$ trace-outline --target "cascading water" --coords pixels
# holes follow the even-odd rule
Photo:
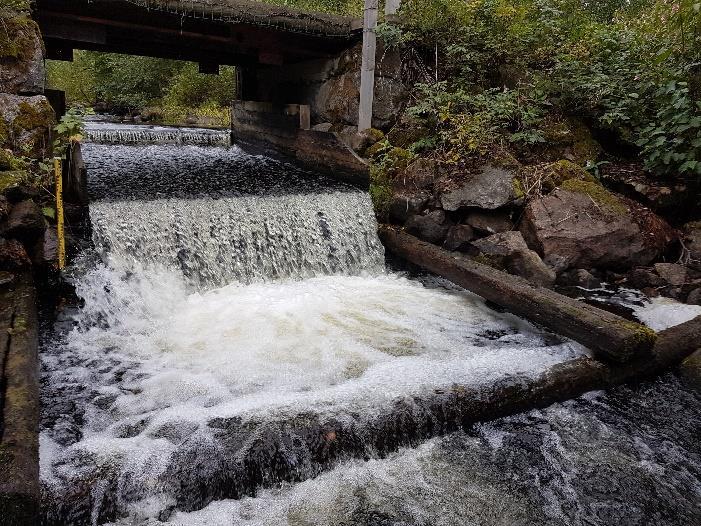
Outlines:
[[[490,311],[479,298],[433,278],[418,282],[386,270],[369,197],[362,192],[264,157],[247,155],[238,149],[160,144],[108,145],[92,143],[83,148],[89,171],[95,251],[83,255],[72,270],[75,286],[85,305],[75,316],[76,329],[44,347],[42,359],[43,395],[41,469],[45,524],[196,524],[345,524],[352,525],[501,524],[569,524],[570,511],[555,510],[547,494],[561,482],[542,483],[531,501],[504,499],[502,523],[487,502],[504,496],[513,485],[495,480],[503,460],[494,452],[489,473],[480,474],[472,468],[481,436],[460,434],[433,440],[418,449],[392,454],[398,446],[416,445],[419,438],[452,430],[430,396],[458,386],[476,388],[501,380],[515,381],[585,352],[579,346],[544,333],[514,317]],[[500,437],[529,421],[525,417],[479,431],[486,437]],[[526,472],[562,468],[530,465],[528,457],[514,456]],[[548,521],[526,522],[531,507]],[[285,483],[283,490],[265,490],[257,499],[243,497]],[[352,458],[378,458],[393,454],[390,458],[362,463]],[[469,489],[457,481],[467,472]],[[520,480],[515,466],[506,476]],[[448,492],[431,505],[431,495]],[[455,473],[439,474],[454,465]],[[692,461],[683,469],[698,469]]]

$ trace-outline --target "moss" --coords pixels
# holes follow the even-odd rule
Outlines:
[[[598,181],[592,175],[579,165],[567,160],[560,160],[548,166],[547,174],[543,180],[543,188],[547,193],[562,185],[567,181],[572,180],[578,180],[598,184]]]
[[[37,24],[32,19],[25,15],[20,15],[14,14],[10,16],[0,16],[2,23],[0,26],[0,59],[11,59],[17,61],[25,61],[31,59],[35,48],[35,40],[39,30]]]
[[[618,215],[624,215],[628,213],[628,209],[623,202],[614,195],[599,184],[587,181],[571,179],[564,182],[561,186],[562,189],[574,192],[582,193],[587,195],[601,208],[611,213]]]
[[[520,199],[525,197],[525,191],[521,179],[515,176],[512,180],[513,194],[516,199]]]
[[[414,159],[414,154],[403,148],[397,147],[393,147],[385,154],[385,158],[382,163],[388,166],[388,171],[396,174],[406,169],[411,161]]]
[[[374,144],[367,149],[365,153],[365,157],[371,159],[375,158],[385,149],[387,145],[383,141],[379,141]]]
[[[36,104],[32,104],[23,101],[18,106],[19,111],[12,124],[12,128],[18,132],[23,131],[32,130],[38,128],[50,128],[53,123],[53,111],[47,100],[43,99]]]
[[[0,118],[0,145],[4,144],[9,140],[11,136],[10,129],[8,125],[4,119]]]
[[[620,326],[625,329],[633,332],[633,338],[631,344],[626,350],[632,353],[637,350],[642,348],[648,350],[652,348],[657,339],[657,334],[653,329],[641,324],[629,321],[620,321]]]
[[[374,128],[370,128],[367,132],[373,143],[376,143],[385,139],[385,135],[381,130]]]

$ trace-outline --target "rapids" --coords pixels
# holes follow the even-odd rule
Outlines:
[[[475,388],[498,381],[515,381],[587,352],[581,346],[544,332],[515,317],[490,310],[480,298],[433,277],[412,277],[386,268],[369,196],[361,191],[261,155],[248,155],[236,147],[212,147],[209,138],[169,139],[183,131],[91,124],[83,154],[88,165],[94,248],[81,255],[69,271],[83,306],[68,317],[73,329],[48,331],[42,349],[41,475],[44,524],[106,524],[255,525],[610,524],[605,519],[630,516],[639,504],[621,501],[640,487],[646,497],[661,503],[670,495],[650,488],[667,476],[670,485],[698,496],[699,450],[689,434],[663,428],[664,440],[656,440],[656,429],[641,429],[648,407],[644,394],[630,394],[637,412],[626,418],[604,394],[421,443],[404,432],[422,425],[426,436],[444,435],[453,429],[435,418],[427,397],[456,387]],[[602,444],[598,463],[614,462],[620,443],[627,449],[618,467],[606,473],[604,494],[583,495],[576,478],[588,468],[591,435]],[[692,524],[699,511],[681,501],[673,505],[661,524]],[[668,381],[645,389],[674,391],[685,411],[691,398]],[[668,470],[657,449],[674,452]],[[605,491],[610,491],[618,510],[611,511]],[[696,407],[689,418],[699,421]]]

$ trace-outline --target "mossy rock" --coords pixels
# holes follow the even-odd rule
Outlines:
[[[568,179],[560,187],[565,190],[585,194],[589,196],[594,202],[598,206],[604,211],[618,215],[623,215],[628,214],[629,209],[621,200],[598,183],[589,181],[574,179]]]
[[[51,133],[54,123],[54,111],[47,99],[43,96],[26,97],[6,94],[0,94],[0,147],[7,148],[26,156],[36,158],[48,157],[51,152]]]
[[[410,117],[405,116],[388,132],[387,137],[390,142],[395,145],[402,148],[408,148],[413,144],[422,139],[430,135],[430,130],[420,122]]]
[[[15,156],[11,150],[5,149],[0,149],[0,171],[5,171],[24,170],[28,168],[28,163],[24,160]]]
[[[552,155],[565,156],[578,164],[585,164],[589,161],[595,162],[601,154],[602,149],[598,142],[594,139],[589,128],[579,120],[569,118],[546,121],[541,127],[547,148]]]
[[[0,30],[0,59],[11,59],[17,61],[23,61],[30,60],[34,52],[35,37],[38,31],[38,26],[32,19],[23,14],[12,13],[9,17],[0,15],[2,22],[2,30]]]
[[[562,185],[567,181],[572,180],[577,180],[584,181],[595,184],[599,184],[596,178],[593,176],[582,167],[568,160],[561,160],[554,163],[549,166],[547,175],[543,180],[543,188],[547,193]]]

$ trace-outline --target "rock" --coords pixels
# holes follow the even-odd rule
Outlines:
[[[665,281],[651,268],[635,268],[626,275],[626,283],[629,287],[641,290],[652,288],[657,289],[665,286]]]
[[[701,287],[693,290],[689,293],[685,302],[685,303],[693,305],[701,305]]]
[[[43,46],[38,25],[28,16],[21,14],[2,18],[2,29],[0,33],[0,92],[19,94],[40,94],[44,92],[44,85],[45,75]]]
[[[6,223],[2,229],[4,236],[21,240],[28,243],[32,243],[38,239],[44,232],[45,228],[45,220],[39,206],[31,200],[27,200],[16,204],[12,209]]]
[[[405,226],[407,232],[423,240],[439,245],[443,242],[452,224],[443,210],[436,210],[423,215],[415,215],[408,220]]]
[[[58,239],[55,225],[44,229],[44,235],[37,240],[33,252],[33,262],[37,265],[50,265],[58,261]]]
[[[668,285],[675,287],[682,286],[687,280],[687,270],[683,265],[668,263],[658,263],[653,266],[656,272],[664,281]]]
[[[29,186],[25,183],[30,175],[26,172],[0,173],[0,190],[7,198],[10,203],[16,203],[31,199],[37,199],[40,194],[38,189]]]
[[[689,266],[697,270],[701,270],[701,221],[688,223],[682,227],[684,245],[689,252]]]
[[[328,122],[323,123],[317,124],[311,127],[312,131],[326,132],[330,132],[333,126],[333,124]]]
[[[536,252],[529,249],[520,232],[516,231],[510,231],[497,234],[476,241],[472,244],[490,261],[505,269],[510,273],[521,276],[539,286],[549,287],[554,284],[556,276],[553,270],[547,267]]]
[[[389,207],[389,215],[391,220],[403,224],[411,217],[420,213],[425,209],[429,199],[429,195],[423,192],[413,194],[397,193],[393,194]]]
[[[547,196],[530,202],[526,208],[520,229],[529,246],[541,254],[545,263],[559,273],[572,268],[614,268],[621,269],[648,264],[658,257],[668,240],[654,229],[644,230],[638,223],[641,219],[633,216],[626,202],[597,185],[583,181],[567,181],[563,186]],[[661,219],[654,217],[655,222],[664,223]]]
[[[372,128],[358,133],[356,126],[345,126],[339,134],[342,141],[357,153],[362,154],[371,146],[380,141],[384,138],[384,134],[379,130]]]
[[[465,222],[473,228],[481,233],[489,235],[513,230],[514,226],[509,213],[505,211],[497,211],[473,210],[467,215]]]
[[[30,266],[31,262],[24,247],[19,241],[12,239],[11,240],[0,238],[0,270],[14,271],[23,269]]]
[[[448,250],[455,251],[468,251],[471,246],[471,242],[477,237],[472,227],[468,225],[456,225],[449,228],[443,247]]]
[[[679,212],[694,206],[698,195],[697,188],[682,176],[667,177],[662,180],[658,177],[646,172],[642,163],[638,162],[628,163],[610,163],[602,166],[600,177],[607,187],[647,205],[657,212],[662,212],[679,217]]]
[[[0,93],[0,147],[4,147],[31,157],[38,158],[49,157],[51,150],[51,132],[54,122],[54,112],[45,96],[33,96],[29,97]]]
[[[602,282],[588,271],[585,269],[574,269],[557,276],[557,282],[559,285],[566,286],[580,287],[586,289],[596,289],[601,287]]]
[[[445,190],[440,195],[440,202],[444,210],[455,211],[461,208],[472,207],[487,209],[496,209],[511,203],[516,197],[516,192],[514,180],[514,172],[507,169],[486,164],[479,173],[470,175],[456,187]]]
[[[311,75],[301,64],[299,73],[306,80],[305,97],[309,100],[312,117],[315,121],[330,122],[337,124],[357,125],[359,104],[360,68],[362,44],[358,43],[339,57],[329,61],[323,71],[316,71]],[[399,52],[394,50],[384,50],[380,44],[377,54],[372,126],[384,129],[390,127],[397,119],[408,97],[408,91],[401,77],[401,62]]]
[[[680,376],[684,384],[688,387],[695,390],[697,393],[701,393],[701,347],[700,349],[693,353],[684,360],[680,366],[679,369]]]

